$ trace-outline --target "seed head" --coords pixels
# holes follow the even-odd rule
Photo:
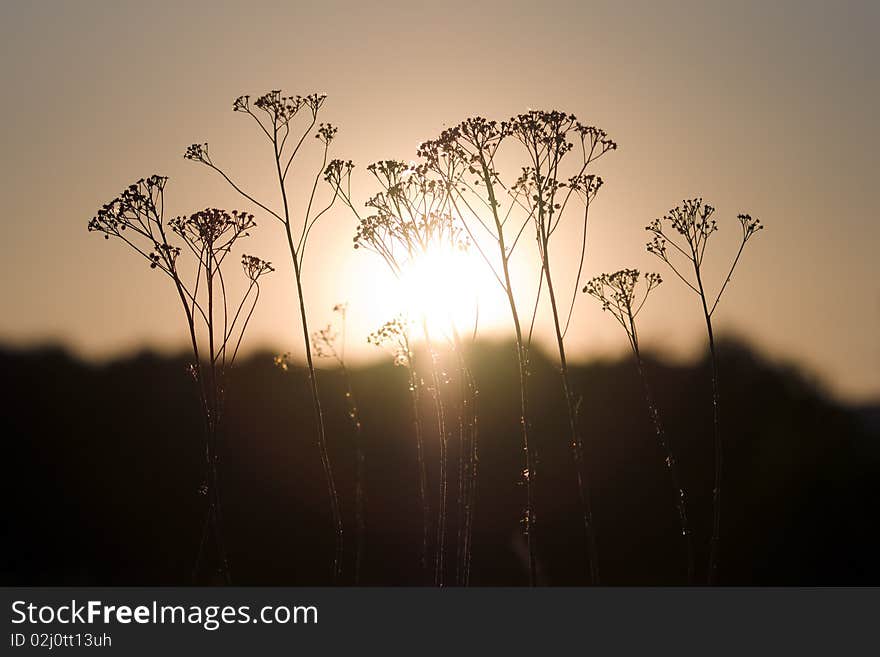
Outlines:
[[[275,271],[271,263],[263,260],[255,256],[243,254],[241,262],[244,271],[247,278],[255,284],[261,276]]]

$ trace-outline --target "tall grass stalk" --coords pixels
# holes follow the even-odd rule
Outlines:
[[[603,130],[579,123],[574,115],[553,111],[532,111],[510,118],[505,127],[523,146],[527,155],[527,163],[512,190],[520,202],[527,207],[534,223],[543,279],[549,299],[560,364],[560,375],[569,423],[569,444],[574,463],[585,534],[587,539],[590,583],[599,584],[599,557],[582,431],[579,425],[575,392],[569,375],[564,340],[574,308],[586,253],[589,211],[602,183],[602,179],[586,172],[588,167],[603,155],[618,147]],[[557,294],[551,269],[550,238],[562,224],[571,199],[582,202],[581,237],[574,289],[567,311],[563,311]],[[566,158],[574,151],[574,158]],[[576,159],[573,165],[568,159]],[[563,320],[562,312],[568,312]]]
[[[253,256],[243,255],[241,262],[248,284],[237,305],[227,289],[223,265],[236,242],[256,226],[252,214],[209,208],[191,215],[165,219],[164,192],[167,178],[155,175],[131,185],[112,201],[102,207],[88,225],[89,231],[102,233],[106,239],[117,238],[147,260],[151,268],[161,272],[170,278],[183,308],[194,360],[189,369],[197,385],[205,436],[205,457],[206,481],[200,489],[209,499],[193,572],[193,580],[197,581],[208,539],[212,536],[219,563],[217,573],[224,583],[231,584],[231,573],[224,536],[219,474],[221,421],[223,416],[226,372],[233,365],[247,327],[256,307],[260,293],[259,278],[273,270],[271,264]],[[207,355],[201,350],[207,341]]]
[[[511,277],[511,259],[517,243],[531,216],[511,218],[512,210],[522,206],[504,184],[496,168],[495,156],[508,133],[494,121],[474,116],[451,128],[444,130],[439,137],[421,144],[417,154],[426,161],[426,167],[436,175],[448,191],[452,208],[462,224],[474,247],[490,269],[505,294],[510,309],[515,338],[520,396],[520,437],[523,454],[521,479],[526,491],[526,501],[521,520],[522,529],[527,543],[529,585],[537,584],[537,571],[535,493],[536,463],[534,445],[530,440],[531,421],[528,389],[529,367],[529,352],[524,337]],[[481,245],[484,239],[490,242],[494,253],[487,252]],[[510,198],[507,209],[502,208],[502,201]],[[491,218],[487,221],[483,219],[484,213]]]
[[[425,167],[413,167],[401,161],[387,160],[374,163],[367,167],[380,189],[365,204],[374,213],[364,217],[351,198],[350,187],[352,163],[335,160],[327,167],[325,177],[334,189],[334,193],[351,209],[359,223],[353,245],[379,255],[397,278],[403,279],[412,274],[411,269],[437,252],[453,251],[467,247],[450,212],[449,196],[444,185],[428,176]],[[423,312],[420,321],[427,352],[429,385],[439,438],[439,492],[436,546],[434,557],[434,583],[438,586],[445,586],[447,569],[446,558],[448,525],[449,469],[449,431],[441,381],[437,366],[438,356],[426,317]]]
[[[422,424],[420,410],[421,401],[420,397],[421,383],[416,370],[415,355],[410,337],[410,322],[402,315],[387,322],[374,332],[368,336],[368,342],[376,346],[390,346],[393,352],[395,366],[406,367],[408,375],[408,388],[411,406],[417,454],[419,503],[422,513],[422,537],[420,553],[420,564],[425,584],[430,583],[428,564],[429,535],[431,523],[430,509],[427,493],[427,474]]]
[[[447,432],[446,411],[442,396],[442,388],[437,367],[438,354],[434,350],[432,341],[426,319],[422,318],[422,325],[427,353],[430,382],[429,388],[436,418],[439,441],[439,478],[440,488],[439,493],[437,531],[434,572],[434,585],[441,587],[445,586],[446,563],[446,545],[448,522],[448,464],[449,438]]]
[[[702,202],[701,198],[686,200],[663,217],[652,221],[645,229],[653,235],[647,246],[647,251],[663,260],[683,284],[699,297],[707,332],[712,386],[714,477],[712,500],[712,530],[706,580],[709,585],[717,584],[721,539],[722,485],[723,473],[723,444],[721,428],[719,369],[712,321],[712,317],[740,259],[746,244],[763,226],[760,221],[747,214],[737,215],[741,228],[741,242],[722,285],[714,298],[708,295],[704,282],[705,274],[703,266],[705,253],[709,238],[717,229],[717,223],[712,217],[716,208]],[[688,269],[692,269],[693,277],[688,274]]]
[[[333,205],[336,197],[331,198],[327,205],[317,209],[317,187],[328,161],[329,147],[338,129],[327,123],[318,124],[318,117],[327,96],[323,94],[311,94],[304,96],[283,96],[279,90],[273,90],[259,97],[251,104],[249,95],[241,96],[234,101],[233,110],[249,116],[255,123],[272,148],[272,156],[281,203],[278,211],[253,196],[212,160],[207,143],[190,145],[185,154],[186,158],[205,165],[217,173],[239,194],[278,221],[283,227],[293,267],[305,354],[316,429],[317,445],[328,491],[334,535],[334,552],[331,571],[333,583],[338,582],[342,575],[344,531],[338,492],[330,460],[323,412],[315,373],[303,287],[303,266],[311,230],[317,222]],[[312,179],[304,213],[297,220],[291,208],[290,175],[294,172],[291,168],[305,141],[311,135],[321,143],[321,164]]]
[[[475,380],[467,362],[462,341],[456,329],[453,333],[453,350],[456,360],[460,403],[459,408],[458,485],[458,534],[456,568],[456,585],[468,586],[470,582],[470,572],[472,552],[473,520],[476,508],[478,472],[479,468],[478,437],[477,389]]]
[[[334,361],[342,378],[347,419],[351,425],[355,462],[354,508],[355,524],[355,545],[354,564],[352,570],[352,583],[356,586],[360,584],[366,538],[365,456],[363,442],[363,432],[359,407],[354,392],[351,374],[346,361],[346,336],[348,303],[337,303],[332,310],[340,316],[340,329],[338,333],[332,323],[312,333],[312,348],[316,357]],[[291,364],[292,356],[289,352],[275,357],[275,364],[285,371],[289,371]]]
[[[664,466],[669,475],[674,497],[674,503],[679,523],[680,533],[685,543],[687,583],[692,585],[695,580],[695,567],[693,538],[688,516],[687,496],[679,472],[678,464],[665,430],[641,353],[636,325],[636,319],[649,295],[662,281],[658,274],[646,273],[643,278],[645,284],[643,293],[635,292],[641,275],[638,270],[626,269],[609,274],[603,274],[590,280],[582,291],[599,300],[604,311],[608,311],[626,332],[636,363],[648,411],[663,459]]]

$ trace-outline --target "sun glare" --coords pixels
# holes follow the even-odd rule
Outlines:
[[[402,302],[415,321],[425,321],[431,334],[451,338],[456,330],[460,335],[471,334],[479,317],[481,298],[485,299],[488,286],[492,283],[483,264],[471,253],[445,245],[429,249],[408,263],[401,273],[400,277]]]

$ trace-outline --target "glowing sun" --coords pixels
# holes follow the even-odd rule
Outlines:
[[[464,336],[473,333],[475,325],[486,311],[480,306],[498,290],[491,289],[497,286],[485,264],[473,253],[448,245],[434,245],[408,262],[400,271],[401,300],[413,320],[419,322],[424,320],[430,333],[438,337],[452,338],[455,331]]]

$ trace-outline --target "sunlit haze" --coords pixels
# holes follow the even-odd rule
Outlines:
[[[29,2],[10,0],[0,7],[3,160],[0,180],[7,233],[0,246],[2,305],[0,340],[13,346],[58,342],[89,358],[105,359],[143,348],[183,351],[185,337],[173,291],[131,253],[86,232],[86,222],[132,180],[155,173],[170,176],[165,198],[171,216],[211,206],[254,212],[258,226],[245,249],[273,262],[278,270],[266,279],[245,349],[302,352],[297,302],[287,247],[278,223],[232,191],[221,178],[181,157],[189,143],[210,142],[212,157],[257,197],[279,206],[270,153],[250,122],[231,110],[234,97],[279,89],[291,94],[328,93],[323,118],[339,127],[330,155],[355,162],[351,195],[361,206],[373,192],[365,165],[383,159],[415,160],[418,144],[472,114],[502,120],[529,108],[560,109],[607,131],[620,147],[595,165],[605,184],[591,210],[584,278],[626,266],[667,273],[645,250],[646,224],[686,198],[701,196],[716,207],[719,226],[708,271],[716,290],[738,245],[740,211],[759,217],[768,227],[745,254],[715,318],[719,334],[743,338],[772,359],[798,363],[836,395],[857,402],[880,397],[880,286],[875,253],[880,237],[875,198],[880,100],[877,2],[444,2],[429,10],[413,2],[235,3]],[[334,320],[333,305],[348,301],[347,353],[359,364],[388,356],[365,341],[368,334],[399,312],[425,314],[431,333],[451,332],[494,340],[510,337],[510,312],[498,282],[476,253],[442,249],[409,263],[397,277],[375,254],[351,248],[357,220],[338,203],[315,227],[304,260],[305,300],[315,328]],[[688,291],[668,280],[640,316],[644,345],[675,358],[693,358],[705,345],[700,313]],[[566,341],[573,361],[614,356],[628,348],[618,326],[592,301],[579,294]],[[554,237],[553,254],[566,307],[575,288],[581,229],[575,221]],[[534,232],[517,247],[513,275],[523,313],[530,318],[538,283]],[[301,212],[320,162],[317,142],[308,141],[293,206]],[[553,331],[549,312],[539,312],[534,339],[553,355]],[[323,181],[318,193],[325,202],[333,195]]]

